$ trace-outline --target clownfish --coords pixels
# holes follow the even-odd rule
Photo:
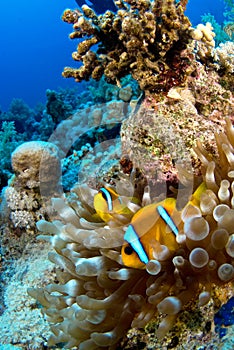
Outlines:
[[[183,223],[181,219],[181,211],[177,210],[176,205],[176,199],[172,198],[166,198],[166,199],[158,203],[151,204],[144,207],[135,213],[124,235],[124,243],[121,250],[122,261],[125,266],[135,268],[144,269],[146,264],[151,260],[156,259],[157,253],[160,254],[162,246],[166,246],[168,252],[173,253],[179,246],[176,240],[176,237],[183,228]],[[200,195],[207,189],[203,182],[193,194],[187,205],[191,204],[195,206],[198,206],[200,202]]]
[[[118,216],[126,217],[126,219],[130,220],[133,215],[133,213],[127,206],[123,201],[123,200],[120,195],[117,194],[112,188],[108,187],[101,187],[99,191],[94,197],[94,207],[98,215],[103,221],[108,222],[114,219]],[[132,199],[134,203],[135,198],[132,198]]]

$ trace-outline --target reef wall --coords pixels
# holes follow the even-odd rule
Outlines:
[[[1,255],[5,281],[1,319],[8,325],[2,328],[4,344],[15,344],[27,349],[60,347],[84,349],[124,349],[150,346],[181,349],[188,341],[196,347],[205,343],[218,347],[224,345],[214,329],[214,314],[233,294],[234,264],[233,260],[234,180],[234,133],[233,129],[234,109],[233,86],[234,63],[232,54],[233,42],[229,41],[215,48],[215,36],[211,24],[200,25],[193,29],[184,12],[187,1],[117,0],[117,13],[108,12],[99,16],[85,4],[81,10],[64,10],[63,19],[73,25],[72,39],[82,38],[72,58],[83,63],[80,68],[65,68],[63,76],[75,78],[77,82],[93,78],[98,80],[103,76],[111,83],[121,85],[123,77],[129,74],[138,82],[142,92],[141,98],[134,103],[130,86],[121,91],[121,101],[113,99],[104,106],[87,106],[60,123],[47,142],[23,143],[12,155],[12,165],[15,173],[2,195]],[[79,169],[77,182],[71,186],[61,187],[61,162],[63,168]],[[91,127],[95,128],[95,143],[83,145],[74,142],[86,132],[92,140],[94,134]],[[116,124],[121,124],[120,138],[107,138],[107,132]],[[159,207],[168,213],[155,219]],[[138,247],[129,237],[129,232],[137,237]],[[17,333],[11,323],[12,318],[17,321]],[[141,258],[142,249],[148,258]],[[73,170],[67,175],[74,179]],[[44,261],[48,252],[49,262]],[[42,304],[42,316],[38,315]]]

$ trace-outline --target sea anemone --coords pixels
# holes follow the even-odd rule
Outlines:
[[[65,343],[67,349],[77,345],[80,350],[105,349],[114,349],[130,327],[143,327],[157,314],[163,315],[156,333],[158,338],[163,338],[172,327],[180,311],[191,301],[198,302],[198,307],[204,305],[210,300],[212,289],[233,281],[234,275],[233,259],[234,253],[234,130],[230,120],[226,119],[225,132],[216,135],[218,157],[211,156],[199,142],[195,150],[201,161],[206,188],[202,194],[198,205],[188,204],[181,212],[182,227],[176,239],[178,246],[174,252],[161,260],[150,260],[143,269],[129,268],[122,263],[121,249],[124,243],[124,235],[130,219],[122,215],[115,215],[107,222],[103,222],[95,214],[92,201],[96,191],[84,185],[74,188],[71,201],[61,198],[53,198],[53,206],[62,219],[49,222],[42,220],[38,222],[38,229],[44,233],[43,238],[51,241],[54,251],[49,254],[49,259],[58,266],[57,273],[57,282],[42,289],[30,289],[28,293],[43,305],[43,311],[51,325],[52,334],[48,341],[48,347],[60,343]],[[131,182],[120,181],[115,189],[134,217],[139,207],[131,198],[135,197],[134,188]],[[147,206],[150,199],[148,194]],[[140,204],[144,207],[144,201]]]

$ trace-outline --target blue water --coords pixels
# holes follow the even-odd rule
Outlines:
[[[215,16],[216,20],[221,24],[224,20],[223,11],[224,13],[224,1],[222,0],[189,0],[189,2],[187,8],[186,15],[187,15],[194,26],[200,23],[201,17],[203,14],[210,13]]]
[[[71,26],[61,21],[61,14],[65,8],[77,8],[76,0],[32,0],[1,0],[0,23],[1,40],[0,63],[0,92],[0,108],[4,111],[8,109],[10,103],[13,98],[22,98],[32,108],[39,102],[45,103],[46,99],[45,89],[58,89],[58,87],[77,87],[78,85],[71,79],[65,79],[61,75],[64,66],[76,66],[76,62],[72,61],[71,54],[76,49],[76,43],[68,39],[68,35],[72,30]],[[224,5],[223,0],[190,0],[187,11],[188,16],[194,25],[200,22],[200,16],[205,13],[209,12],[214,15],[217,21],[223,22],[223,14]]]

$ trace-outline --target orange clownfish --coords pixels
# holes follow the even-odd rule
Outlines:
[[[125,241],[122,247],[121,252],[122,260],[124,265],[129,267],[143,269],[148,262],[153,259],[157,259],[155,255],[159,254],[162,249],[162,246],[166,246],[168,251],[172,253],[178,248],[178,244],[176,240],[176,237],[183,228],[183,223],[181,219],[181,211],[176,210],[176,199],[172,198],[166,198],[166,199],[158,203],[148,205],[140,209],[132,218],[130,225],[128,226],[124,236]],[[187,205],[191,204],[195,206],[199,205],[201,194],[205,191],[206,187],[203,182],[194,193]]]
[[[94,197],[94,207],[96,211],[96,212],[103,221],[107,222],[117,218],[118,215],[124,217],[126,217],[126,219],[130,220],[133,215],[133,213],[127,206],[123,201],[123,200],[120,195],[117,194],[112,188],[108,187],[101,187],[99,191]],[[135,201],[134,197],[132,200]]]

